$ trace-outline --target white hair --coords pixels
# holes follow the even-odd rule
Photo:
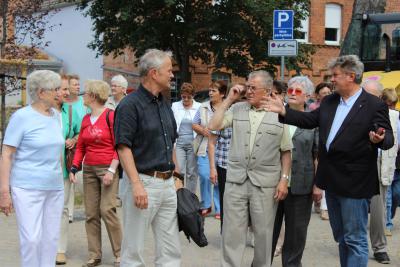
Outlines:
[[[112,83],[114,83],[119,86],[124,87],[122,88],[127,89],[128,85],[128,82],[125,77],[119,74],[120,75],[113,76],[111,80]]]
[[[354,55],[346,55],[344,56],[340,56],[333,60],[328,64],[328,68],[331,70],[336,67],[338,67],[348,73],[355,73],[355,77],[354,82],[359,85],[362,81],[362,77],[364,70],[364,65],[360,60],[358,56]]]
[[[379,82],[375,80],[370,79],[366,79],[361,85],[363,88],[369,86],[367,85],[371,85],[381,94],[383,94],[384,88],[384,86]]]
[[[138,69],[139,67],[139,73],[140,77],[145,77],[148,73],[150,69],[156,69],[158,70],[164,62],[166,58],[172,58],[172,52],[170,51],[164,51],[156,49],[150,49],[145,52],[145,53],[141,58],[140,57]]]
[[[306,95],[311,95],[313,94],[315,89],[313,84],[311,80],[306,76],[294,76],[296,77],[292,77],[288,82],[288,87],[290,87],[295,83],[297,83],[301,85],[303,90],[305,91]]]
[[[257,70],[252,72],[248,75],[248,80],[252,79],[256,77],[260,77],[261,78],[261,82],[264,88],[272,88],[273,84],[273,80],[271,76],[267,71],[261,70]]]
[[[53,90],[61,86],[61,76],[57,73],[53,71],[47,70],[36,70],[27,76],[26,82],[27,86],[27,90],[32,100],[32,101],[36,101],[38,98],[38,92],[40,89],[43,90]]]

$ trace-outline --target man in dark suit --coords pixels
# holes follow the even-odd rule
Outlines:
[[[393,146],[394,140],[389,118],[387,106],[378,98],[365,92],[360,86],[364,67],[356,55],[341,56],[332,61],[328,66],[332,74],[331,81],[335,87],[335,93],[324,98],[319,108],[309,113],[299,112],[284,106],[279,99],[272,97],[267,97],[263,103],[263,107],[268,111],[280,113],[280,121],[308,129],[319,127],[319,164],[317,170],[314,193],[319,199],[321,194],[315,194],[315,191],[322,189],[326,190],[326,196],[331,226],[335,240],[339,243],[340,262],[342,267],[367,266],[368,260],[368,243],[367,228],[369,199],[379,193],[379,184],[377,168],[377,158],[378,148],[385,150]]]

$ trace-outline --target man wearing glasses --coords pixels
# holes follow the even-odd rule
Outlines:
[[[236,103],[228,110],[231,105],[243,95],[241,87],[233,87],[221,106],[217,108],[209,124],[210,130],[221,130],[228,127],[232,127],[232,137],[228,160],[228,164],[224,200],[224,217],[229,224],[224,225],[222,233],[222,249],[221,266],[228,266],[233,267],[241,265],[242,259],[246,244],[246,236],[249,218],[251,218],[255,244],[253,266],[270,266],[271,260],[272,234],[277,205],[278,201],[283,199],[287,196],[288,174],[290,169],[292,144],[287,125],[279,124],[277,114],[267,112],[261,108],[261,101],[264,96],[270,95],[273,81],[270,75],[264,71],[255,71],[249,74],[246,96],[247,101]]]
[[[365,267],[368,263],[368,242],[367,229],[369,201],[373,195],[379,194],[379,185],[377,165],[378,148],[386,150],[392,147],[394,143],[394,138],[389,118],[387,105],[378,98],[369,94],[360,86],[364,67],[358,57],[353,55],[337,57],[328,66],[332,74],[331,81],[335,88],[335,93],[324,98],[319,108],[311,112],[306,113],[296,111],[284,106],[281,100],[273,97],[264,99],[262,106],[267,110],[278,113],[282,122],[308,129],[319,127],[319,161],[316,176],[316,186],[325,190],[330,222],[335,241],[339,243],[340,263],[342,267],[353,266]]]

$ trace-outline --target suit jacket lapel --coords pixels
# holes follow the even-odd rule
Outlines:
[[[366,104],[366,92],[363,90],[361,94],[354,104],[353,105],[350,111],[343,122],[336,135],[332,141],[331,145],[333,144],[338,137],[351,122],[352,120],[355,116]]]

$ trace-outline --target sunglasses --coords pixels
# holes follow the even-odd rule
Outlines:
[[[302,89],[298,88],[288,88],[287,93],[289,95],[291,95],[296,94],[294,95],[299,96],[303,94],[303,93]]]

